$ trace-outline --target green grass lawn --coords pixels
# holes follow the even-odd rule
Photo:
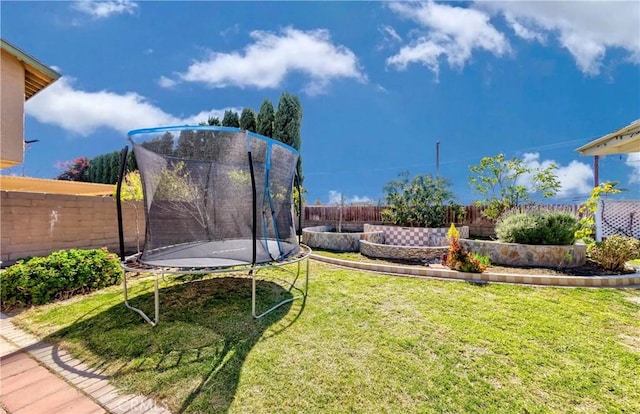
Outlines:
[[[161,290],[161,324],[153,329],[123,305],[121,289],[113,287],[73,301],[34,308],[15,317],[19,325],[71,351],[74,355],[104,369],[120,389],[161,399],[174,412],[201,413],[225,412],[238,413],[383,413],[473,412],[492,413],[523,412],[640,412],[640,290],[541,288],[494,284],[480,286],[459,282],[389,276],[333,267],[312,261],[309,296],[305,304],[298,300],[255,322],[250,315],[250,279],[235,277],[220,277],[184,284],[170,284]],[[134,305],[150,310],[153,302],[151,280],[143,279],[133,283]],[[274,300],[289,294],[274,283],[259,283],[259,297]]]

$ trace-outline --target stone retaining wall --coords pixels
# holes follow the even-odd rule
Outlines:
[[[364,224],[364,232],[381,231],[385,233],[385,243],[390,245],[409,246],[438,246],[447,245],[446,236],[450,228],[429,228],[382,225]],[[457,228],[460,233],[460,238],[469,238],[469,226],[461,226]]]
[[[548,245],[531,245],[511,243],[504,243],[493,241],[488,241],[468,240],[460,239],[460,244],[469,251],[488,256],[492,264],[512,266],[549,267],[578,267],[584,265],[586,261],[586,245],[582,244],[577,244],[564,246]]]
[[[302,234],[302,239],[303,243],[312,248],[345,252],[358,252],[360,249],[360,241],[367,240],[376,243],[385,243],[385,234],[379,231],[369,232],[353,232],[337,233],[334,226],[318,226],[303,229]]]
[[[448,252],[448,246],[439,246],[435,247],[429,246],[403,246],[373,243],[369,241],[360,240],[360,253],[368,257],[390,259],[417,262],[431,262],[440,260],[444,254]]]

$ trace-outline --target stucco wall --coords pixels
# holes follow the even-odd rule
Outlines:
[[[1,236],[0,253],[3,266],[14,262],[18,259],[29,256],[42,256],[61,249],[80,248],[97,248],[105,246],[114,252],[119,253],[116,203],[112,197],[80,196],[4,191],[0,191],[0,232]],[[123,218],[126,250],[136,252],[136,211],[131,203],[123,203]],[[141,203],[139,209],[140,238],[141,246],[144,239],[144,213]]]
[[[17,59],[7,52],[2,49],[0,59],[0,168],[6,168],[23,162],[24,118],[24,114],[25,92],[24,88],[25,80],[25,71],[23,66]]]

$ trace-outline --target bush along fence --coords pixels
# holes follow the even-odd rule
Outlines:
[[[383,224],[381,213],[387,206],[306,206],[304,210],[303,227],[335,225],[341,220],[346,229],[361,228],[365,223],[372,224]],[[482,207],[473,205],[464,207],[465,214],[462,218],[449,208],[446,214],[446,223],[454,223],[458,226],[469,226],[469,237],[495,237],[495,222],[482,215]],[[577,205],[545,205],[533,207],[535,209],[543,209],[549,211],[565,212],[580,216]],[[522,212],[531,210],[532,207],[522,206],[516,207],[513,211]]]

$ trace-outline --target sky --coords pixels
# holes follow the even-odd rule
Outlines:
[[[503,153],[509,158],[516,157],[532,168],[556,163],[561,188],[553,202],[574,204],[587,198],[593,184],[593,158],[580,156],[574,149],[640,119],[640,1],[380,2],[139,2],[123,0],[98,2],[15,2],[2,0],[0,36],[62,74],[60,79],[25,103],[25,140],[40,140],[27,146],[24,163],[1,173],[54,179],[62,170],[60,164],[81,156],[90,158],[123,148],[128,130],[169,125],[199,124],[211,116],[222,117],[224,110],[258,109],[265,98],[275,105],[285,90],[299,97],[303,108],[301,149],[307,203],[337,203],[343,194],[347,202],[378,202],[384,198],[383,186],[401,173],[439,175],[448,179],[460,203],[467,204],[482,197],[469,186],[470,166],[478,164],[481,158]],[[619,181],[627,199],[640,199],[640,153],[600,157],[600,181]]]

